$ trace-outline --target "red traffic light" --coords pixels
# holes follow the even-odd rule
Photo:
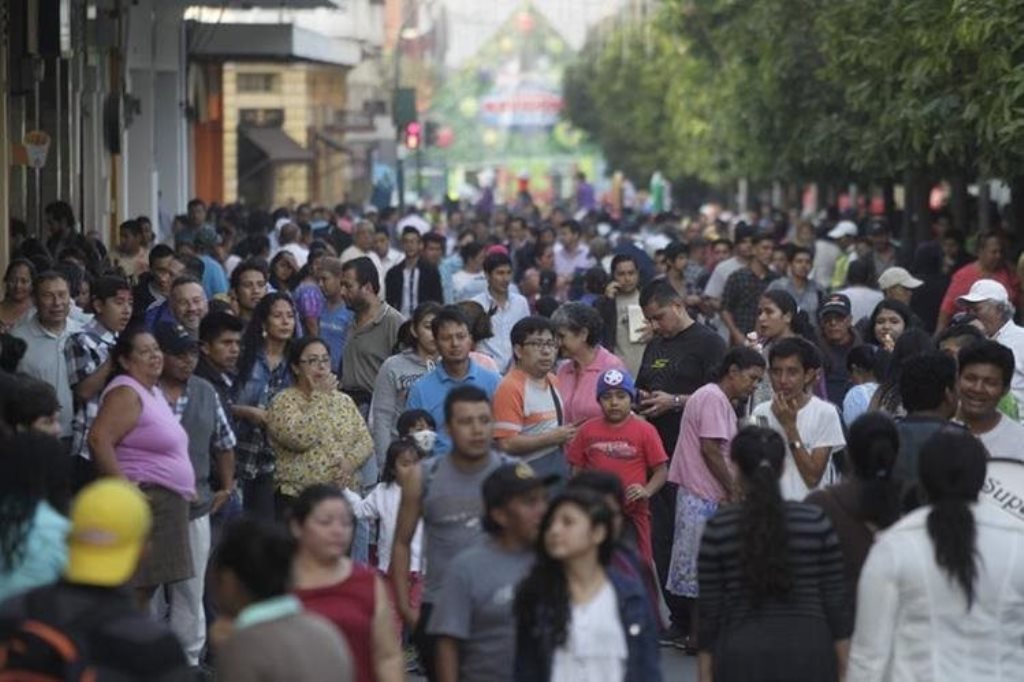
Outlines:
[[[421,146],[422,138],[422,128],[420,122],[411,122],[406,125],[404,137],[405,146],[409,149],[417,149]]]

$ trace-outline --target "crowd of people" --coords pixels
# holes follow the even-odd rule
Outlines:
[[[411,671],[442,682],[652,682],[666,675],[660,651],[669,646],[696,657],[701,680],[956,680],[1024,678],[1024,524],[982,498],[989,464],[1024,467],[1024,329],[1014,322],[1023,287],[1005,234],[959,235],[936,215],[933,239],[906,249],[880,217],[824,213],[812,222],[780,214],[611,216],[593,211],[479,211],[456,205],[409,213],[300,205],[268,213],[196,201],[164,226],[143,217],[122,223],[115,246],[84,230],[63,201],[46,207],[47,235],[16,242],[0,303],[0,669],[61,680],[87,669],[99,680],[401,680]]]

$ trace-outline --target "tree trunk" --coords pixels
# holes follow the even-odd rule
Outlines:
[[[882,190],[883,208],[885,215],[887,224],[891,226],[892,229],[896,230],[898,226],[895,225],[895,181],[891,178],[886,178],[882,184]],[[900,232],[901,236],[906,232]]]
[[[990,181],[986,178],[980,178],[977,180],[978,186],[978,230],[979,234],[985,234],[991,229],[991,216],[990,211],[991,191]]]
[[[1008,224],[1006,226],[1007,231],[1012,235],[1019,235],[1024,234],[1024,176],[1018,176],[1010,179],[1011,199]]]

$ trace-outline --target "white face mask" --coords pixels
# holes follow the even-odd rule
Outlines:
[[[429,454],[431,453],[437,439],[437,432],[430,430],[425,430],[411,433],[410,436],[423,451]]]

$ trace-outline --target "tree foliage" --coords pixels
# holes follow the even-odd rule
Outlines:
[[[891,178],[908,169],[944,174],[1018,176],[1024,140],[1024,0],[666,0],[646,26],[620,22],[597,29],[565,76],[566,115],[600,145],[612,167],[642,179],[658,168],[672,177],[694,176],[713,183],[735,179],[834,182]]]

